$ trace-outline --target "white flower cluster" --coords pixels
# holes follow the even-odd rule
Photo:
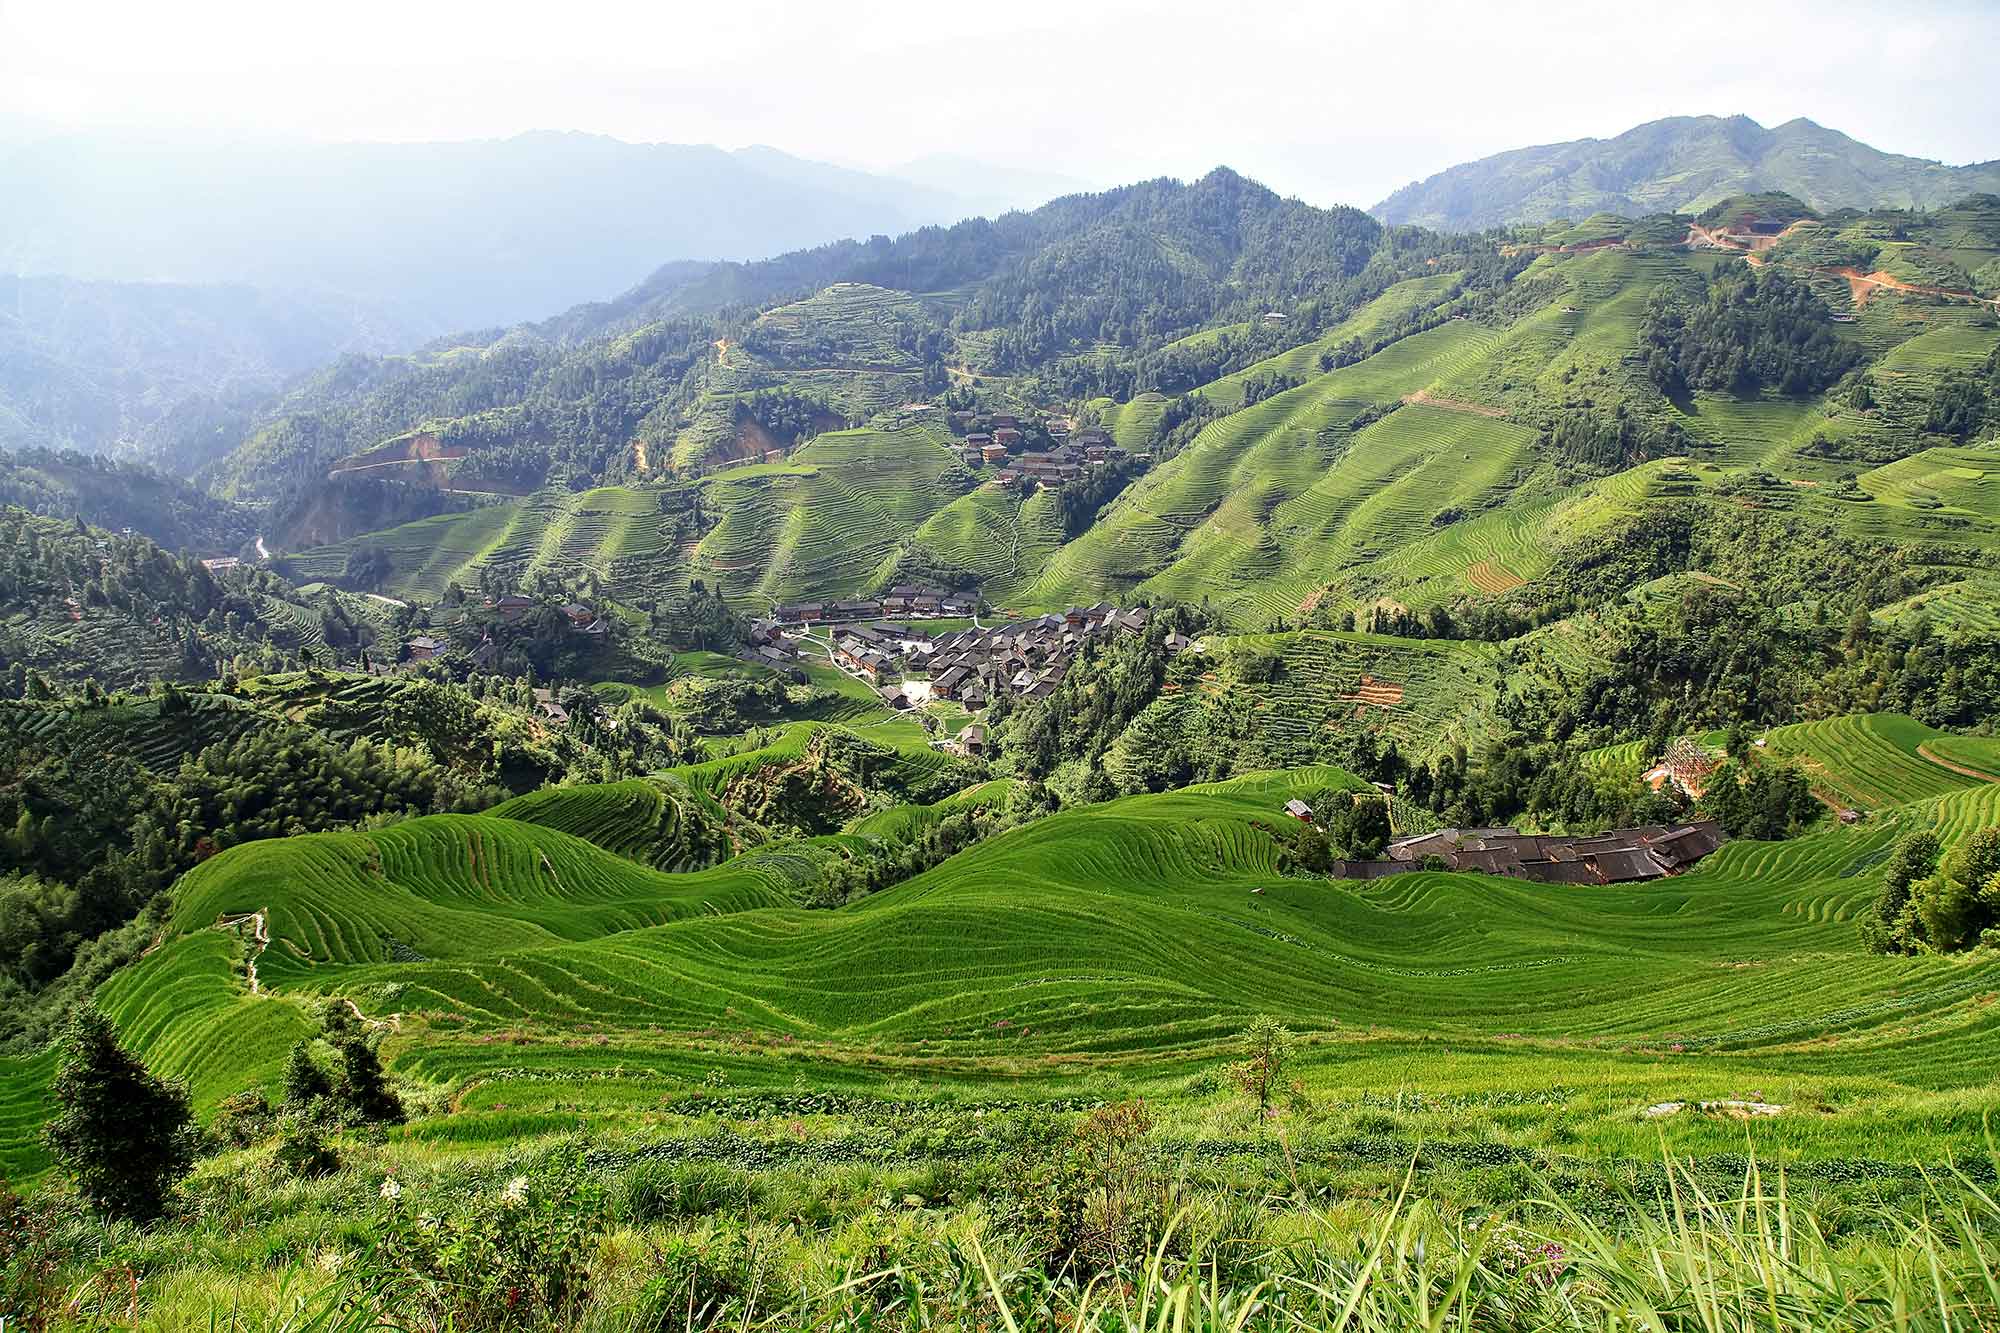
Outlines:
[[[500,1193],[499,1197],[502,1204],[509,1207],[516,1206],[526,1201],[528,1181],[526,1176],[516,1176],[508,1181]]]
[[[402,1192],[401,1186],[393,1176],[387,1176],[382,1183],[380,1190],[380,1196],[383,1200],[392,1201],[399,1199]]]

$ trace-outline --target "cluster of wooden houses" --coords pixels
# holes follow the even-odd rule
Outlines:
[[[879,598],[861,598],[830,602],[808,602],[776,606],[768,620],[758,622],[758,627],[863,621],[887,615],[921,618],[956,618],[973,616],[979,604],[975,596],[910,585],[898,585]]]
[[[1008,625],[968,630],[938,638],[922,663],[929,674],[929,696],[954,700],[971,710],[981,709],[1003,695],[1037,701],[1052,694],[1064,678],[1076,653],[1086,641],[1118,633],[1143,634],[1151,615],[1145,607],[1124,610],[1103,603]]]
[[[1659,825],[1614,830],[1591,836],[1526,835],[1511,827],[1450,829],[1398,839],[1388,844],[1386,860],[1337,862],[1333,874],[1338,878],[1371,879],[1442,865],[1454,871],[1478,871],[1555,884],[1609,884],[1654,879],[1684,870],[1716,850],[1725,838],[1719,824],[1704,820],[1671,827]]]
[[[968,468],[994,468],[993,482],[1008,490],[1037,486],[1059,486],[1081,479],[1090,470],[1128,459],[1127,451],[1112,442],[1108,434],[1099,428],[1076,432],[1069,417],[1047,416],[1040,425],[1051,446],[1047,449],[1033,449],[1019,417],[999,412],[986,418],[967,410],[951,414],[951,428],[962,437],[961,455]]]
[[[784,632],[785,624],[827,626],[835,664],[879,686],[885,700],[899,709],[936,699],[954,700],[970,710],[980,710],[1002,695],[1039,701],[1055,691],[1083,643],[1118,633],[1143,634],[1151,617],[1147,608],[1120,609],[1107,603],[1010,623],[931,636],[910,623],[866,622],[866,609],[918,598],[898,598],[896,590],[886,599],[778,608],[777,617],[757,622],[751,632],[753,653],[774,667],[796,664],[800,653]],[[1177,634],[1168,641],[1171,648],[1182,652],[1193,645]]]
[[[609,633],[611,623],[589,605],[572,601],[556,608],[569,623],[572,630],[588,635],[604,635]],[[524,618],[536,605],[535,600],[523,594],[509,593],[485,598],[483,604],[485,609],[504,623],[513,624]]]

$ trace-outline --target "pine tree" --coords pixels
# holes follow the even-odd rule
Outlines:
[[[332,1080],[313,1058],[308,1041],[302,1040],[295,1043],[290,1053],[284,1075],[284,1102],[288,1108],[303,1109],[316,1100],[330,1096],[333,1090]]]
[[[108,1019],[92,1006],[76,1013],[64,1038],[65,1053],[52,1087],[60,1112],[46,1130],[46,1143],[58,1166],[70,1175],[83,1198],[100,1214],[144,1220],[156,1219],[165,1209],[169,1192],[191,1167],[196,1150],[186,1088],[154,1077],[137,1057],[122,1048]]]

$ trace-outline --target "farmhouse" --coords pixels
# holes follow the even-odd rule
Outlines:
[[[1642,881],[1681,872],[1718,848],[1724,836],[1713,820],[1672,827],[1654,825],[1613,831],[1586,837],[1524,834],[1512,828],[1453,828],[1398,839],[1387,845],[1387,862],[1348,862],[1336,868],[1336,877],[1367,879],[1400,872],[1394,866],[1417,868],[1435,857],[1449,870],[1480,872],[1558,884],[1604,884]]]
[[[825,603],[808,603],[776,606],[773,611],[773,618],[782,623],[806,623],[817,622],[825,618],[826,612]]]
[[[590,625],[597,617],[591,608],[581,603],[571,602],[558,608],[573,626],[580,628]]]
[[[1306,803],[1295,798],[1286,802],[1284,809],[1286,814],[1300,821],[1310,823],[1313,818],[1313,809]]]
[[[420,635],[409,639],[406,644],[409,661],[422,661],[431,659],[446,651],[449,646],[448,641],[427,635]]]

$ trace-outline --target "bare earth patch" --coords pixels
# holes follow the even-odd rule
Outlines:
[[[1508,414],[1506,410],[1486,405],[1434,395],[1427,390],[1420,390],[1403,397],[1402,401],[1407,404],[1424,405],[1494,419],[1505,419]]]
[[[1525,581],[1504,566],[1494,561],[1479,561],[1468,567],[1466,573],[1467,581],[1477,590],[1491,594],[1503,594],[1524,585]]]
[[[1404,699],[1405,689],[1401,684],[1377,681],[1371,676],[1364,675],[1358,688],[1346,697],[1359,703],[1385,709],[1399,706]]]

